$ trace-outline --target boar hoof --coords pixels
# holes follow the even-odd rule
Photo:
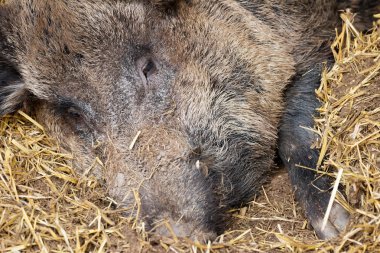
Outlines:
[[[321,192],[317,189],[313,188],[307,196],[306,211],[306,215],[311,225],[314,229],[317,235],[321,239],[326,240],[331,239],[337,237],[340,233],[344,231],[349,221],[350,217],[349,212],[342,206],[335,201],[332,208],[327,222],[323,229],[323,222],[329,201],[331,196],[330,192]]]

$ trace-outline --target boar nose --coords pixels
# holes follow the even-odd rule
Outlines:
[[[214,241],[217,236],[216,232],[208,231],[203,230],[205,229],[195,227],[195,228],[191,225],[187,223],[179,221],[174,221],[171,219],[167,219],[167,220],[155,228],[154,233],[166,237],[176,237],[189,238],[192,240],[201,242]]]

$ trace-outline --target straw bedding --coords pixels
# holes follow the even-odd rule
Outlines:
[[[233,211],[234,226],[213,243],[203,244],[186,239],[172,238],[160,238],[145,231],[142,223],[134,218],[123,216],[123,211],[116,202],[109,198],[106,191],[95,178],[78,175],[70,165],[71,156],[62,152],[57,143],[46,134],[42,126],[22,112],[2,118],[0,122],[0,252],[207,252],[332,252],[380,252],[380,84],[380,20],[367,35],[359,34],[352,24],[350,14],[342,14],[343,28],[332,45],[336,62],[332,69],[323,73],[322,83],[317,93],[323,103],[315,130],[321,138],[316,145],[321,148],[321,173],[328,173],[334,176],[343,172],[339,180],[343,187],[336,197],[352,214],[352,220],[347,230],[341,237],[328,242],[319,241],[310,229],[300,209],[291,197],[292,191],[284,171],[279,171],[270,184],[264,186],[262,194],[247,207]],[[139,208],[137,204],[130,208]]]

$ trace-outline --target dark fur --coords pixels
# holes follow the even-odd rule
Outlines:
[[[36,117],[61,142],[63,147],[76,155],[75,164],[79,172],[91,169],[92,173],[104,179],[112,197],[126,205],[134,201],[132,190],[138,190],[141,196],[143,217],[152,228],[159,219],[168,219],[177,235],[210,238],[226,229],[226,210],[246,203],[253,198],[267,178],[275,156],[279,129],[279,154],[288,170],[298,198],[306,210],[306,214],[319,235],[324,238],[332,237],[344,228],[348,217],[343,208],[336,204],[326,231],[320,231],[321,221],[329,197],[328,190],[330,183],[327,178],[316,179],[315,173],[297,168],[297,163],[315,168],[318,151],[309,149],[316,136],[299,126],[312,127],[315,110],[319,105],[314,92],[319,83],[322,62],[331,60],[327,42],[334,36],[334,28],[339,22],[337,10],[349,2],[326,0],[278,1],[208,0],[126,1],[100,0],[78,1],[10,0],[0,7],[0,114],[10,113],[21,107]],[[94,157],[99,157],[106,163],[106,169],[94,165]],[[141,133],[132,149],[128,148],[139,130]],[[327,191],[321,193],[313,184]],[[166,234],[161,227],[158,232]]]

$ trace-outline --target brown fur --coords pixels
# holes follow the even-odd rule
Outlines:
[[[113,198],[126,205],[134,200],[130,190],[138,189],[142,197],[143,215],[150,224],[167,217],[173,224],[181,223],[174,229],[179,235],[208,236],[225,229],[224,212],[227,208],[241,205],[252,199],[267,177],[274,160],[279,122],[284,109],[283,93],[296,74],[308,71],[314,64],[327,58],[328,50],[323,45],[334,33],[333,27],[337,24],[336,1],[325,0],[311,1],[235,1],[231,0],[155,1],[131,1],[93,0],[85,1],[9,0],[0,10],[3,18],[0,22],[0,67],[13,66],[21,78],[16,81],[8,81],[7,86],[1,87],[0,112],[9,113],[22,106],[30,112],[56,136],[67,150],[75,154],[78,171],[92,170],[98,177],[103,176]],[[140,63],[152,58],[156,68],[148,78],[148,84],[141,80]],[[105,162],[105,171],[99,166],[93,167],[96,156]],[[128,149],[139,130],[141,134],[133,148]]]

